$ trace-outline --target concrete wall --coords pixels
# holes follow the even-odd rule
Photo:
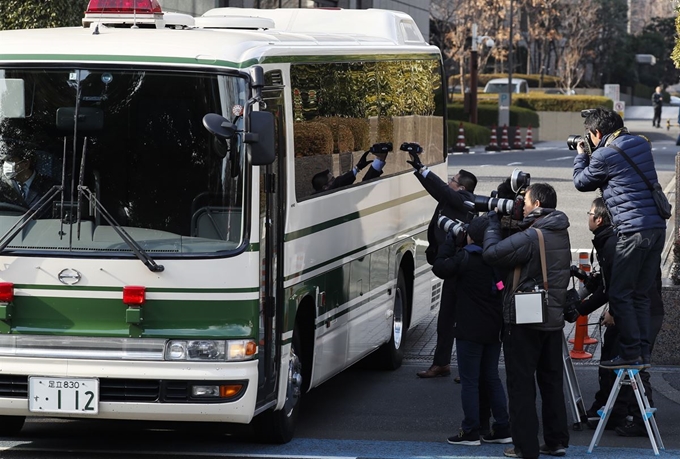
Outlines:
[[[582,135],[584,130],[583,125],[583,119],[580,115],[580,112],[537,112],[539,116],[540,129],[534,130],[533,137],[534,142],[539,141],[565,141],[569,135],[575,134]]]
[[[663,324],[661,330],[658,334],[652,356],[652,361],[653,365],[680,365],[680,331],[680,291],[680,286],[663,287],[662,294],[662,298],[664,305],[665,314]]]

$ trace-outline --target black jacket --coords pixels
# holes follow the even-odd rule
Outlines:
[[[603,305],[608,302],[608,297],[607,286],[610,285],[611,275],[617,240],[612,227],[608,225],[597,228],[594,233],[594,239],[592,240],[602,277],[602,281],[596,290],[579,305],[576,307],[580,315],[587,315],[593,312]],[[649,292],[650,304],[650,316],[660,316],[664,315],[664,309],[661,297],[661,269],[659,268],[656,276],[656,280]]]
[[[514,323],[510,306],[513,294],[513,280],[514,268],[521,265],[520,284],[532,284],[543,285],[543,279],[540,258],[538,235],[532,228],[539,228],[543,233],[545,244],[548,284],[548,317],[545,324],[521,325],[526,327],[550,331],[563,329],[564,325],[563,309],[570,280],[571,250],[568,231],[569,223],[567,216],[563,212],[553,209],[546,209],[537,207],[523,221],[521,225],[522,231],[501,240],[501,230],[498,215],[490,212],[489,225],[485,234],[483,257],[487,263],[508,270],[503,297],[504,310],[503,315],[505,323]]]
[[[440,247],[433,266],[433,273],[443,279],[456,277],[455,288],[457,297],[455,316],[457,320],[454,326],[454,337],[463,340],[486,344],[500,341],[502,322],[502,296],[496,287],[497,280],[493,268],[482,260],[482,247],[475,244],[470,244],[457,251],[453,240],[446,240]]]
[[[474,203],[474,195],[466,190],[455,191],[449,187],[450,186],[431,171],[424,177],[417,170],[414,174],[426,190],[437,202],[436,208],[427,230],[428,244],[426,251],[427,262],[433,266],[440,245],[444,243],[447,234],[437,226],[437,219],[442,215],[452,219],[458,219],[467,223],[477,214],[471,210],[473,209],[465,204],[465,201]]]

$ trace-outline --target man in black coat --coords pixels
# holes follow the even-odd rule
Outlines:
[[[473,193],[477,183],[477,178],[471,173],[462,169],[447,182],[445,182],[423,165],[417,153],[411,153],[411,161],[407,161],[415,168],[414,174],[428,193],[438,202],[427,230],[428,244],[426,255],[429,264],[434,264],[439,246],[445,242],[446,233],[436,225],[439,217],[443,215],[451,219],[457,219],[467,223],[475,215],[464,202],[475,202]],[[444,280],[437,324],[437,341],[432,365],[426,370],[418,372],[417,376],[424,378],[430,378],[438,376],[447,376],[451,374],[450,364],[454,341],[453,330],[455,319],[455,280],[451,278]]]
[[[540,454],[564,456],[568,447],[569,435],[563,385],[563,347],[564,309],[570,277],[571,255],[567,215],[556,209],[557,197],[554,188],[545,182],[529,185],[525,193],[524,218],[518,227],[522,230],[503,239],[499,216],[494,212],[489,212],[489,225],[484,238],[483,260],[493,266],[509,271],[503,295],[503,317],[505,325],[503,343],[506,368],[511,431],[514,447],[503,451],[506,457],[538,458]],[[514,303],[515,291],[525,292],[544,288],[544,282],[539,235],[536,230],[540,230],[544,240],[547,283],[547,303],[543,323],[518,323]],[[538,437],[539,424],[536,409],[536,382],[541,393],[543,436],[545,443],[539,446]],[[516,286],[514,270],[519,272]]]

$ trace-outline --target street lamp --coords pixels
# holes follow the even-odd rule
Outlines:
[[[476,125],[478,121],[477,100],[478,74],[478,46],[484,39],[487,47],[494,47],[494,42],[489,36],[477,36],[477,24],[473,24],[472,27],[471,48],[470,59],[470,87],[469,91],[470,113],[470,122]]]

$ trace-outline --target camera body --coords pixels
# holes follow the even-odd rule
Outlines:
[[[492,192],[489,197],[475,195],[473,202],[466,202],[467,205],[478,212],[487,212],[497,210],[500,215],[508,215],[514,220],[522,220],[524,209],[524,195],[530,183],[530,174],[524,172],[519,169],[515,169],[510,178],[510,188],[515,195],[513,199],[507,198],[498,198],[496,192]]]
[[[468,225],[462,221],[457,219],[451,219],[443,215],[438,217],[437,223],[438,227],[447,233],[451,232],[453,235],[458,236],[462,233],[466,233]]]
[[[387,153],[393,150],[393,144],[390,142],[385,142],[381,143],[377,143],[372,145],[369,149],[370,153],[376,154]]]
[[[400,150],[408,152],[410,154],[420,154],[423,152],[423,148],[417,143],[411,143],[405,142],[400,145]]]

